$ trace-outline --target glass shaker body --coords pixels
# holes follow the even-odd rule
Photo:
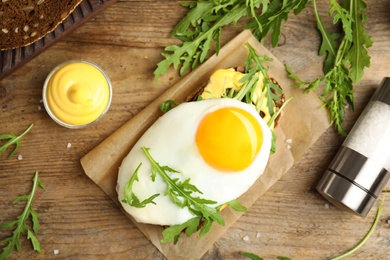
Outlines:
[[[390,78],[384,78],[376,91],[348,135],[317,186],[317,190],[326,198],[335,205],[348,210],[360,216],[366,216],[372,207],[380,193],[390,178]]]

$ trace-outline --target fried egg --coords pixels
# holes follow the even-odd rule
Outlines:
[[[272,135],[268,126],[252,106],[239,101],[227,98],[222,98],[183,103],[172,109],[159,118],[143,135],[124,159],[119,169],[117,186],[118,198],[124,208],[137,222],[161,225],[170,225],[181,224],[194,217],[186,207],[182,208],[173,203],[165,193],[167,185],[158,174],[153,182],[151,178],[151,165],[141,148],[147,146],[152,157],[162,166],[167,166],[178,171],[177,173],[169,173],[172,179],[177,178],[184,182],[190,177],[190,183],[196,186],[203,194],[197,194],[202,198],[218,202],[214,206],[222,205],[237,198],[248,190],[263,172],[267,164],[270,152]],[[132,191],[141,201],[157,193],[161,194],[153,200],[156,204],[148,204],[143,208],[133,207],[122,201],[125,197],[124,192],[126,184],[141,162],[142,164],[138,170],[138,181],[133,182]]]

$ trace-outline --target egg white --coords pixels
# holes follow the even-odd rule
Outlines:
[[[271,146],[271,131],[265,122],[251,106],[242,102],[226,98],[190,102],[181,104],[163,115],[147,130],[124,159],[119,169],[117,186],[118,198],[125,210],[134,217],[136,221],[143,223],[166,225],[182,224],[189,219],[194,217],[186,208],[182,208],[171,202],[169,196],[165,196],[166,184],[159,175],[153,183],[151,179],[151,165],[140,147],[150,148],[150,155],[162,166],[167,166],[181,172],[170,174],[172,178],[178,178],[183,181],[190,178],[190,183],[194,185],[202,192],[199,196],[206,199],[213,200],[217,202],[214,206],[220,205],[237,198],[245,192],[257,179],[263,172],[267,163]],[[249,112],[258,122],[261,127],[263,138],[262,146],[251,165],[242,171],[228,173],[219,171],[206,163],[199,152],[195,142],[195,136],[199,124],[206,114],[223,107],[237,107]],[[135,181],[133,185],[133,192],[141,201],[157,193],[161,195],[153,200],[156,204],[148,204],[143,208],[133,207],[122,201],[124,197],[124,187],[140,163],[143,163],[138,172],[139,182]]]

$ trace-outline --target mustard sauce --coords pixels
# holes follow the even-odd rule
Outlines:
[[[45,84],[44,95],[44,102],[50,116],[61,125],[71,127],[80,127],[91,123],[99,119],[105,113],[109,106],[111,101],[111,85],[109,79],[101,69],[92,63],[81,61],[72,61],[59,66],[48,78]]]

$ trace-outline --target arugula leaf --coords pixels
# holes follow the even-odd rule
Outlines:
[[[326,58],[324,62],[323,71],[325,73],[329,72],[331,69],[334,63],[336,58],[337,46],[335,41],[340,37],[340,35],[335,33],[331,34],[327,32],[322,21],[321,17],[319,16],[316,3],[314,1],[314,7],[317,23],[317,27],[321,34],[322,38],[322,42],[319,51],[319,55],[323,55],[326,54]],[[335,10],[338,8],[334,8]]]
[[[364,23],[367,23],[367,17],[364,12],[367,6],[364,1],[360,0],[348,1],[344,0],[346,7],[351,11],[349,11],[354,21],[352,25],[353,38],[351,42],[351,46],[345,58],[350,64],[350,77],[354,83],[358,83],[361,79],[364,73],[364,67],[370,67],[370,57],[367,49],[372,46],[373,43],[370,36],[365,32]]]
[[[246,212],[247,210],[247,208],[242,205],[236,200],[233,200],[226,203],[226,204],[230,206],[233,210],[240,212]]]
[[[263,258],[253,253],[249,252],[241,251],[240,254],[246,256],[251,259],[254,260],[263,260]],[[276,258],[280,260],[290,260],[292,259],[287,257],[281,256],[277,256]]]
[[[187,207],[190,213],[194,215],[195,217],[180,225],[173,225],[165,229],[163,233],[163,240],[160,242],[168,242],[174,240],[175,245],[182,231],[186,230],[187,237],[200,229],[199,236],[201,238],[211,229],[212,223],[216,222],[220,225],[224,226],[225,223],[223,218],[219,213],[219,207],[213,207],[207,206],[218,203],[215,201],[206,199],[193,195],[193,193],[204,194],[196,187],[190,183],[190,179],[186,179],[183,183],[177,178],[172,179],[169,175],[169,172],[179,172],[167,166],[162,166],[154,160],[149,151],[151,149],[142,146],[142,150],[148,159],[152,166],[152,179],[157,175],[159,175],[167,185],[165,195],[169,196],[173,203],[182,208]],[[242,206],[237,202],[229,202],[235,209],[244,210],[244,207]]]
[[[10,228],[15,227],[12,237],[10,237],[0,242],[0,244],[7,244],[3,249],[0,255],[0,259],[7,259],[12,252],[14,247],[20,252],[21,248],[20,235],[27,232],[27,237],[31,242],[33,246],[34,250],[40,253],[42,252],[40,244],[38,240],[35,235],[38,231],[39,228],[38,213],[32,209],[33,200],[36,193],[38,187],[44,189],[44,185],[38,180],[38,171],[36,171],[33,180],[33,186],[30,194],[28,195],[19,196],[13,203],[15,204],[23,200],[28,200],[24,209],[21,215],[16,218],[18,219],[2,224],[0,224],[0,228]],[[30,215],[33,227],[32,232],[26,223],[29,217]]]
[[[255,254],[254,253],[241,251],[240,254],[246,256],[252,260],[263,260],[263,258]]]
[[[27,134],[34,125],[35,124],[31,124],[21,135],[17,136],[13,134],[4,134],[0,135],[0,141],[9,139],[4,145],[0,147],[0,155],[5,152],[7,148],[13,145],[15,145],[15,147],[13,151],[9,154],[8,158],[12,157],[17,151],[20,146],[20,141],[23,136]]]
[[[127,183],[125,187],[124,194],[125,192],[125,198],[121,201],[135,207],[140,208],[144,208],[147,204],[151,203],[156,205],[156,203],[152,200],[155,198],[159,196],[161,194],[155,194],[146,199],[141,202],[137,196],[133,193],[132,188],[134,181],[139,181],[138,176],[138,171],[142,164],[143,163],[140,163],[131,177]]]
[[[258,40],[263,41],[269,35],[271,35],[271,43],[273,47],[276,47],[279,41],[280,36],[281,32],[281,28],[283,21],[287,21],[289,13],[293,11],[295,15],[298,15],[305,7],[310,0],[271,0],[266,11],[261,13],[257,16],[257,20],[252,19],[244,28],[247,29],[252,30],[254,35]],[[263,26],[259,27],[257,24],[257,21]]]
[[[200,226],[202,218],[200,217],[196,217],[190,219],[184,223],[179,225],[173,225],[164,229],[162,233],[163,237],[163,238],[160,243],[165,243],[169,242],[173,240],[174,245],[175,244],[177,243],[181,233],[185,230],[185,233],[188,237],[197,232],[199,226]]]
[[[184,182],[180,182],[178,178],[173,179],[169,176],[167,172],[179,172],[167,166],[161,166],[154,160],[149,152],[150,148],[142,147],[142,150],[150,162],[152,166],[152,172],[162,177],[164,181],[167,185],[167,189],[165,195],[169,196],[173,202],[182,208],[187,207],[192,214],[196,216],[208,218],[213,220],[222,225],[224,225],[223,218],[217,213],[216,209],[206,205],[211,204],[216,204],[216,201],[209,200],[198,197],[193,196],[192,193],[195,192],[202,194],[203,193],[193,185],[189,183],[190,179],[186,179]]]

